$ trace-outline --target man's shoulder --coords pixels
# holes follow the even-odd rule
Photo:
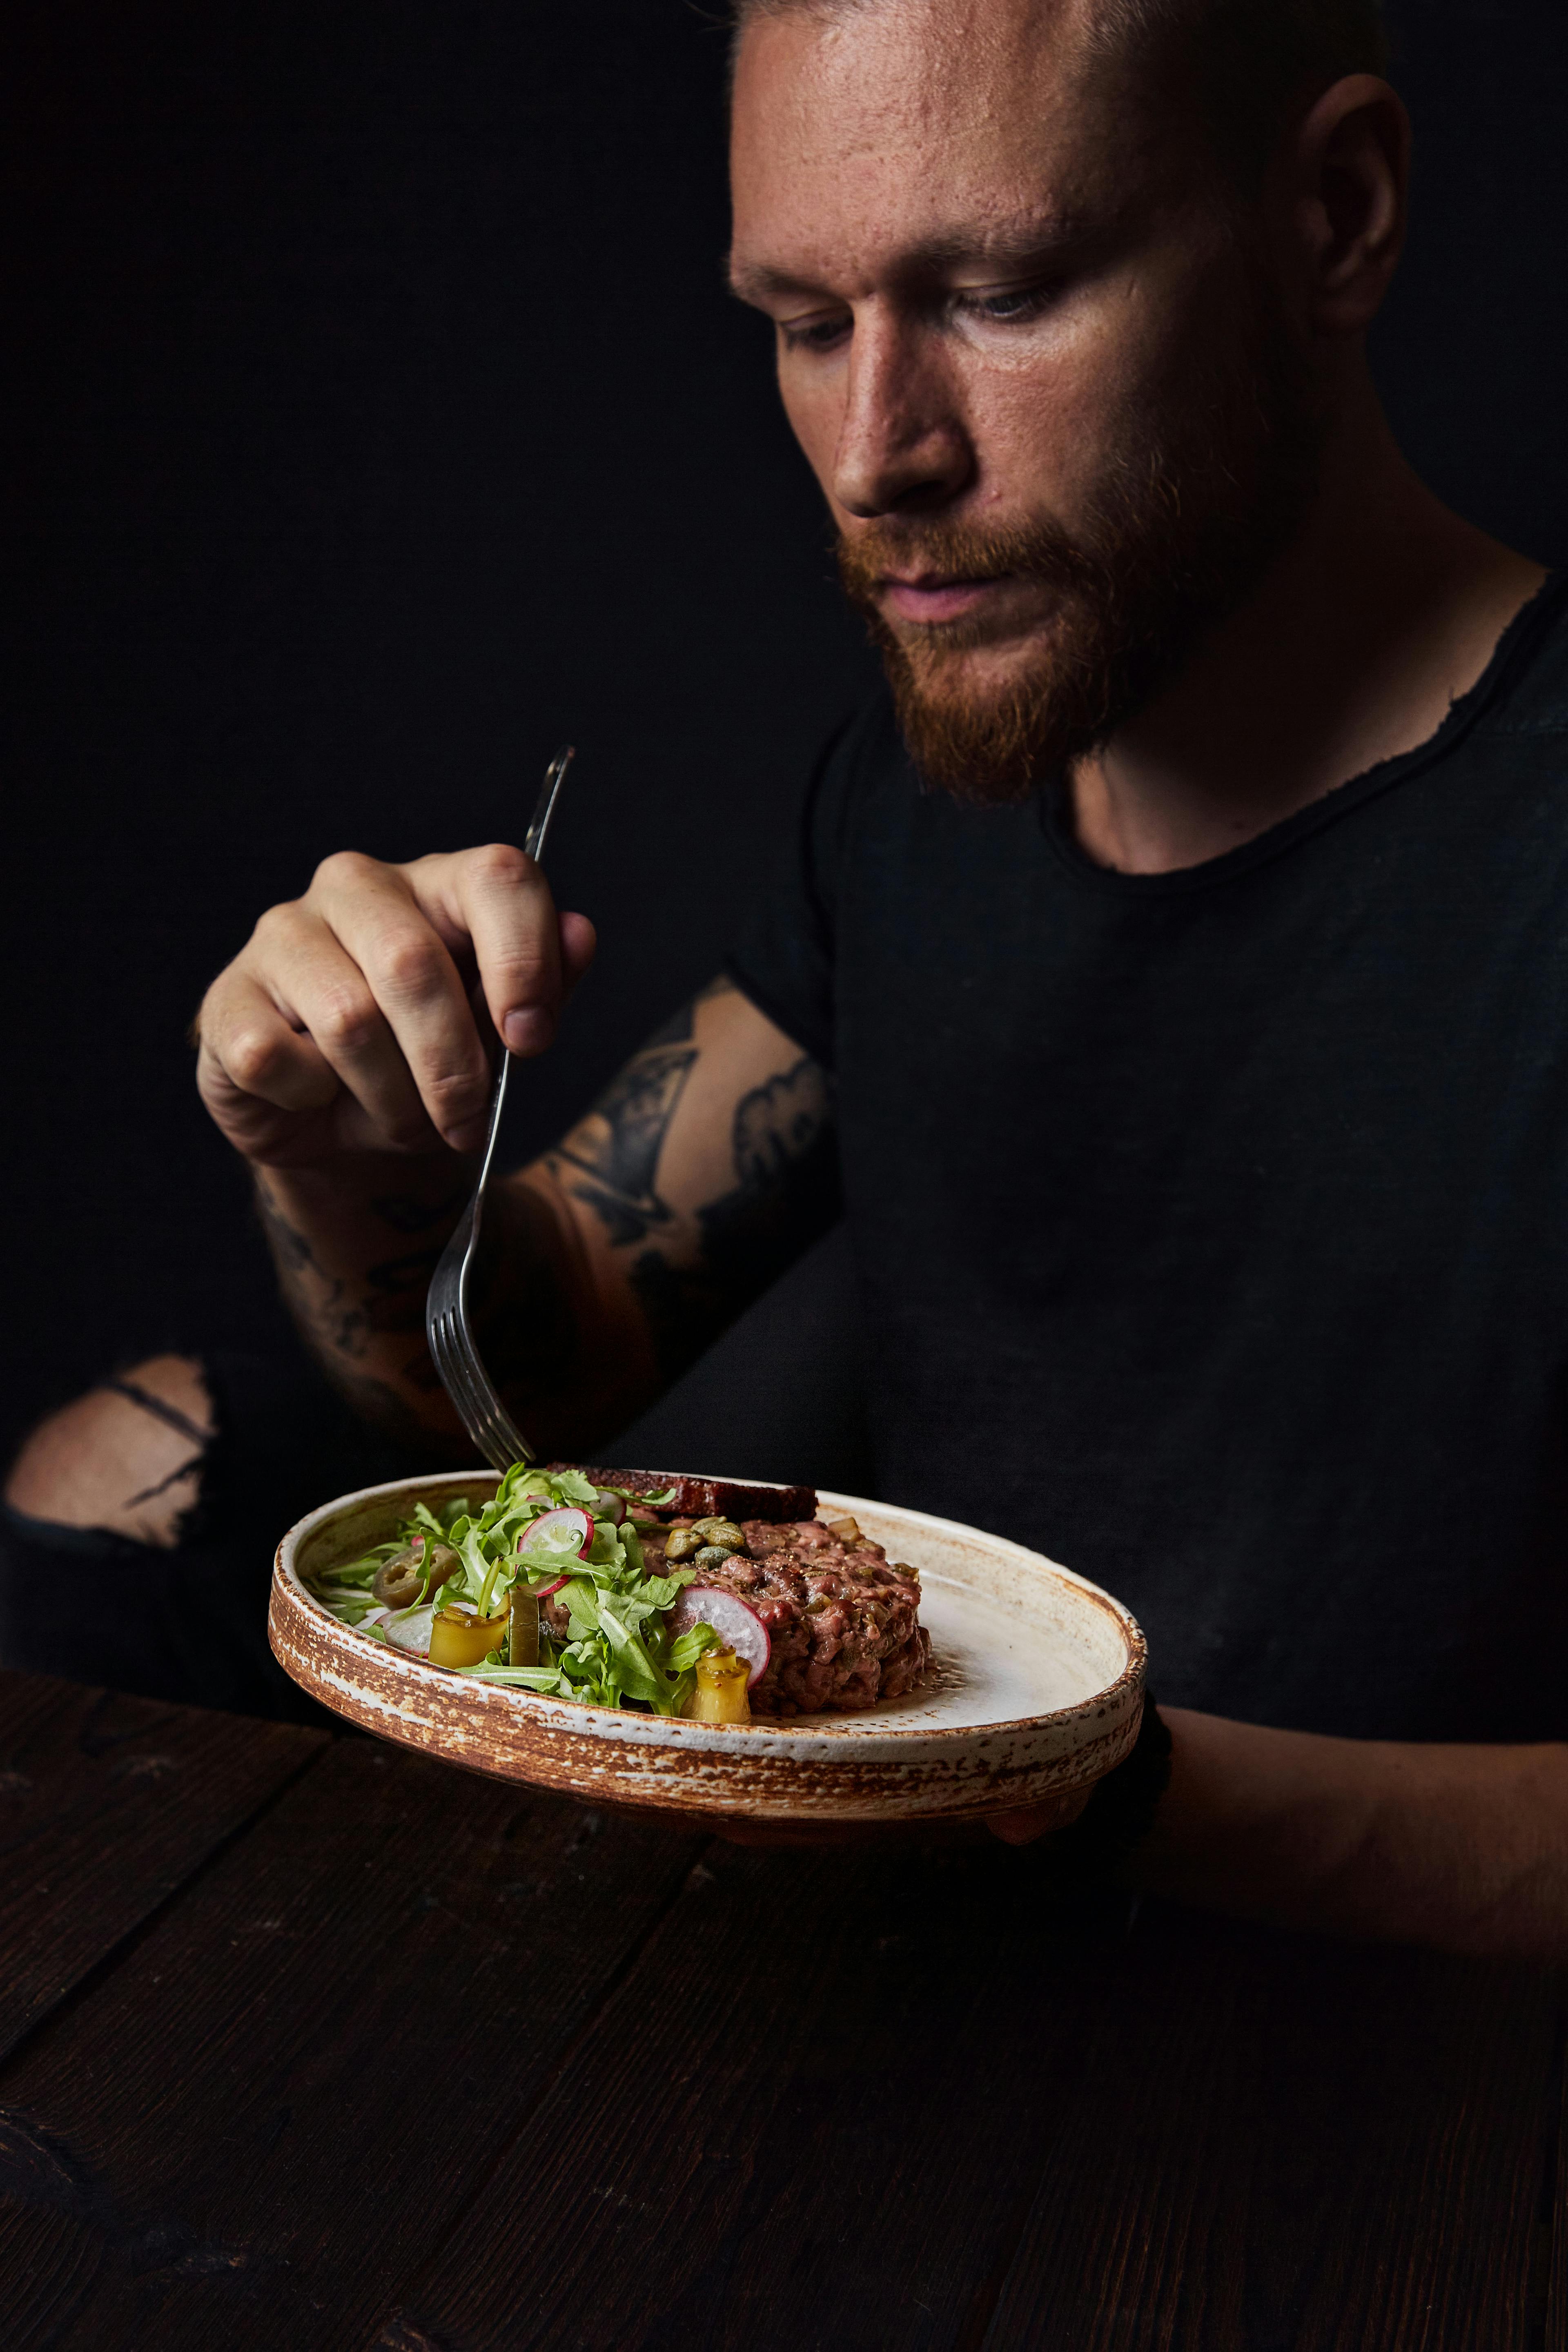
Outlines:
[[[1488,732],[1514,737],[1568,737],[1568,572],[1553,573],[1532,604],[1519,615],[1510,635],[1518,634],[1512,661],[1507,663],[1501,691],[1489,716]]]

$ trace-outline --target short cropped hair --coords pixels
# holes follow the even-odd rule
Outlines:
[[[1380,0],[1084,0],[1087,40],[1095,55],[1128,58],[1146,69],[1184,65],[1215,147],[1231,174],[1248,184],[1259,176],[1291,107],[1353,73],[1385,74],[1390,60]],[[803,13],[828,16],[891,0],[731,0],[736,43],[748,23],[760,16]]]

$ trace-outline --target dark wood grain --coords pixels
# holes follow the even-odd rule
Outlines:
[[[1531,2352],[1540,2298],[1538,2216],[1556,2105],[1561,1988],[1547,1971],[1496,1969],[1431,1955],[1279,1937],[1177,1914],[1153,1914],[1118,1969],[1116,2007],[1091,2020],[1088,2095],[1076,2101],[1052,2151],[985,2341],[986,2352],[1024,2345],[1106,2352],[1153,2344],[1253,2352],[1276,2345],[1348,2352]]]
[[[223,2347],[232,2352],[1564,2352],[1563,1988],[1552,1975],[1280,1937],[1173,1912],[1060,1914],[1038,1854],[989,1845],[800,1853],[742,1850],[476,1779],[373,1744],[279,1735],[305,1773],[224,1843],[205,1773],[133,1769],[63,1799],[80,1758],[205,1757],[220,1783],[266,1727],[205,1748],[222,1718],[92,1710],[86,1694],[1,1689],[37,1787],[57,1786],[41,1851],[70,1853],[101,1961],[0,2066],[0,2344],[11,2352]],[[131,1885],[178,1889],[108,1941],[93,1872],[113,1882],[123,1848]],[[168,1813],[156,1838],[145,1817],[150,1792]]]
[[[343,1742],[189,1892],[56,2032],[47,2022],[0,2080],[0,2103],[15,2150],[0,2210],[0,2343],[57,2347],[247,2346],[336,2352],[372,2335],[403,2276],[452,2230],[622,1965],[689,1873],[700,1841],[638,1822],[616,1821],[363,1742]],[[68,2219],[74,2235],[39,2284],[27,2275],[38,2213]]]
[[[0,2053],[9,2052],[49,2008],[146,1918],[210,1854],[329,1744],[321,1733],[132,1698],[13,1673],[0,1672]]]
[[[710,1885],[685,1896],[457,2231],[389,2319],[376,2352],[409,2345],[642,2347],[1526,2347],[1536,2212],[1553,2097],[1556,1987],[1542,1974],[1491,1971],[1412,1954],[1356,1952],[1157,1914],[1122,1946],[1054,1925],[1029,1856],[982,1853],[868,1869],[846,1858],[712,1857]],[[529,2183],[549,2238],[570,2250],[531,2288],[507,2251],[500,2218]],[[573,2136],[570,2114],[615,2110],[598,2135]],[[649,2037],[654,1986],[679,1991]]]
[[[1112,2004],[1121,1907],[1095,1921],[1055,1912],[1040,1856],[988,1844],[889,1855],[714,1853],[518,2141],[453,2240],[437,2252],[376,2347],[394,2352],[405,2330],[450,2346],[756,2347],[943,2347],[978,2344],[1047,2156],[1085,2095],[1085,2025]],[[500,2214],[527,2181],[542,2179],[545,2226],[570,2251],[522,2295],[496,2240]],[[599,2136],[574,2138],[565,2118],[580,2109],[614,2116]]]
[[[1545,2170],[1536,2210],[1536,2272],[1542,2306],[1540,2336],[1541,2352],[1568,2352],[1568,2001],[1565,1998],[1563,2016],[1560,2022],[1555,2074],[1556,2125],[1550,2137]]]

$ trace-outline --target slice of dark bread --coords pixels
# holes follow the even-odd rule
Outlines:
[[[660,1518],[716,1517],[776,1522],[806,1520],[815,1517],[818,1504],[815,1488],[804,1486],[748,1484],[682,1475],[598,1467],[554,1462],[544,1466],[552,1473],[574,1467],[598,1486],[617,1487],[637,1495],[673,1493],[672,1500],[656,1507]]]

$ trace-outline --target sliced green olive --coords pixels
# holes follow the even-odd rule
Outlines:
[[[372,1583],[376,1601],[394,1609],[410,1606],[421,1595],[427,1570],[432,1573],[431,1592],[446,1581],[462,1565],[458,1555],[449,1545],[435,1544],[432,1559],[427,1559],[425,1543],[416,1548],[412,1545],[377,1570]]]

